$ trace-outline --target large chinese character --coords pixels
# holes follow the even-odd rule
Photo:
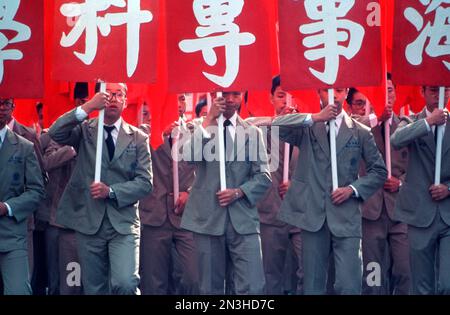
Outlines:
[[[445,3],[450,5],[450,0],[419,0],[424,5],[428,5],[424,15],[427,15],[434,12],[435,14],[433,23],[429,21],[424,27],[424,18],[417,10],[411,7],[406,8],[404,12],[405,17],[420,33],[414,42],[410,43],[406,48],[405,55],[409,63],[413,65],[418,65],[422,64],[424,48],[428,56],[435,57],[450,55],[450,7],[443,8],[441,5]],[[450,69],[450,62],[442,61],[449,71]],[[426,40],[429,39],[428,45],[425,47]]]
[[[140,9],[140,0],[128,0],[128,7],[125,0],[86,0],[85,3],[68,3],[61,6],[60,11],[65,17],[78,19],[75,25],[68,35],[63,33],[60,43],[62,47],[69,47],[74,45],[85,31],[85,53],[73,52],[84,64],[88,65],[92,64],[97,52],[98,42],[98,29],[103,37],[109,36],[111,30],[111,26],[116,26],[127,25],[127,74],[130,78],[134,73],[137,67],[139,52],[140,25],[151,22],[153,18],[152,12]],[[123,8],[127,7],[127,12],[121,13],[106,13],[103,17],[98,16],[98,12],[105,11],[112,6]]]
[[[16,49],[11,49],[3,50],[9,43],[17,43],[26,41],[30,39],[31,35],[31,29],[26,25],[13,20],[16,15],[20,4],[20,0],[0,0],[0,30],[11,30],[17,32],[16,36],[9,40],[4,34],[0,32],[0,84],[3,80],[4,68],[4,60],[20,60],[23,58],[23,54],[20,50]]]
[[[364,28],[359,24],[349,20],[343,19],[354,5],[355,0],[338,0],[334,1],[328,0],[305,0],[304,4],[307,16],[316,22],[299,26],[299,31],[303,34],[308,35],[303,40],[303,45],[307,48],[319,47],[320,48],[306,50],[304,54],[305,58],[311,61],[315,61],[323,58],[325,65],[323,73],[312,68],[309,69],[313,75],[323,82],[331,85],[335,83],[339,68],[339,58],[341,55],[350,60],[359,52],[365,33]],[[348,42],[348,46],[339,45],[339,42]]]
[[[202,72],[209,80],[221,86],[226,88],[232,85],[238,74],[240,65],[240,46],[252,45],[256,39],[252,33],[245,32],[241,33],[238,25],[234,23],[234,19],[241,14],[244,4],[244,0],[235,0],[231,1],[217,0],[193,0],[193,6],[194,14],[200,26],[196,28],[196,35],[200,38],[183,40],[179,44],[180,49],[186,53],[191,53],[201,51],[205,62],[210,66],[216,65],[217,61],[217,56],[214,49],[218,47],[225,47],[226,70],[223,76]],[[214,34],[221,34],[219,35],[210,36]]]

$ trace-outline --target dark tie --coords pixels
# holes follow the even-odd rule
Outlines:
[[[227,127],[231,125],[232,124],[230,120],[228,119],[226,119],[223,124],[224,128],[223,135],[224,133],[224,145],[226,151],[227,145]],[[230,139],[232,139],[231,136]]]
[[[112,160],[114,155],[115,147],[114,141],[112,136],[112,132],[115,128],[115,126],[104,126],[104,128],[108,135],[106,139],[106,143],[110,160],[110,161]]]

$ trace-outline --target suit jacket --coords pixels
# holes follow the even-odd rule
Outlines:
[[[51,139],[49,134],[44,132],[40,138],[43,151],[44,151],[44,158],[43,162],[45,171],[48,172],[49,182],[46,188],[47,194],[45,202],[45,212],[38,211],[37,218],[50,223],[49,225],[61,227],[56,222],[56,212],[59,201],[72,174],[75,164],[76,153],[73,147],[60,145]]]
[[[370,129],[354,120],[345,113],[336,140],[338,187],[353,185],[359,193],[360,198],[351,198],[339,206],[334,205],[331,200],[332,187],[330,149],[325,123],[315,123],[310,127],[305,121],[307,115],[299,114],[293,114],[277,117],[272,124],[280,126],[280,136],[282,140],[299,147],[301,153],[299,157],[298,167],[294,173],[290,187],[282,204],[279,219],[311,232],[319,231],[326,220],[331,232],[338,237],[361,237],[361,223],[360,200],[366,200],[383,185],[387,175],[385,165],[376,145]],[[357,178],[361,159],[366,162],[367,170],[367,176]]]
[[[450,226],[450,197],[440,201],[433,201],[429,192],[429,187],[434,183],[434,179],[436,152],[436,147],[433,132],[427,129],[425,120],[426,116],[425,108],[421,113],[408,119],[403,119],[398,128],[392,136],[391,140],[394,147],[398,148],[407,147],[409,150],[409,163],[406,178],[400,190],[395,209],[395,218],[410,225],[418,227],[427,227],[431,225],[438,211],[444,222]],[[441,183],[450,184],[450,124],[447,123],[443,140],[442,153],[441,176]]]
[[[148,140],[148,136],[137,128],[130,125],[123,121],[119,132],[113,159],[110,162],[105,142],[102,159],[101,181],[112,188],[116,195],[116,200],[94,200],[90,193],[90,186],[94,180],[97,132],[98,126],[98,120],[94,119],[78,122],[74,109],[59,118],[50,128],[49,133],[53,140],[60,144],[73,146],[77,152],[77,159],[73,173],[61,198],[57,211],[57,223],[81,233],[91,235],[97,232],[106,213],[114,229],[121,234],[139,233],[140,226],[138,210],[138,200],[150,192],[152,187],[152,178],[150,154]]]
[[[196,177],[182,218],[181,227],[197,233],[218,236],[225,233],[227,214],[232,224],[237,233],[244,234],[259,233],[259,219],[256,205],[270,186],[271,180],[267,159],[267,152],[262,139],[262,132],[258,128],[247,123],[238,116],[236,137],[234,143],[234,150],[230,155],[231,159],[227,160],[225,167],[227,188],[240,188],[245,196],[225,208],[220,206],[216,194],[220,189],[220,177],[218,153],[216,154],[215,147],[219,140],[215,135],[211,138],[205,138],[202,128],[196,125],[184,148],[184,158],[196,165]],[[204,151],[213,153],[217,156],[211,161],[204,155]],[[259,153],[253,156],[253,162],[250,158],[255,149]],[[201,119],[195,122],[201,124]],[[238,130],[243,131],[240,136]],[[239,161],[237,157],[243,158]]]
[[[40,169],[32,143],[8,129],[6,133],[5,139],[0,150],[0,179],[0,201],[8,203],[12,210],[13,217],[0,217],[0,252],[5,252],[18,249],[27,249],[27,219],[37,208],[41,200],[44,196],[44,187]]]
[[[377,220],[381,216],[383,203],[384,203],[390,220],[394,220],[394,214],[395,202],[398,195],[398,192],[391,193],[381,188],[370,197],[362,204],[362,214],[364,218],[371,220]],[[391,166],[392,176],[399,178],[403,183],[406,177],[406,173],[408,162],[408,148],[402,148],[397,150],[391,145]],[[384,159],[386,155],[385,144],[382,131],[383,125],[379,125],[371,129],[377,146]],[[400,122],[399,116],[394,115],[390,129],[390,136],[394,133]],[[365,166],[361,173],[362,176],[366,175]]]
[[[270,165],[275,168],[271,170],[272,184],[263,197],[257,204],[261,224],[262,223],[277,226],[283,226],[287,224],[277,218],[281,207],[282,200],[279,193],[279,186],[283,181],[284,160],[285,152],[285,143],[274,138],[274,135],[278,138],[278,134],[272,133],[272,128],[267,126],[267,143],[266,145],[269,156],[271,160]],[[296,166],[298,158],[298,148],[292,148],[292,145],[289,152],[291,152],[289,170],[289,178],[290,178]],[[253,119],[250,120],[254,122],[257,127],[259,123]],[[278,142],[278,146],[273,146],[277,140]]]
[[[154,178],[153,185],[153,191],[139,202],[139,206],[141,222],[145,225],[156,226],[160,226],[164,224],[168,218],[173,226],[179,228],[181,223],[181,216],[174,213],[174,196],[169,194],[173,193],[173,162],[171,154],[171,148],[168,137],[166,137],[164,143],[155,150],[151,147],[152,162],[152,166]],[[178,161],[179,192],[187,192],[190,187],[195,177],[194,166],[183,161]]]

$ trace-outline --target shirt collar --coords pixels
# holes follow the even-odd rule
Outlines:
[[[106,125],[105,123],[105,126],[114,126],[117,131],[119,131],[121,127],[122,122],[122,118],[121,117],[112,125]]]
[[[236,127],[237,121],[237,112],[235,112],[232,117],[231,116],[228,120],[232,123],[233,127]]]
[[[5,139],[8,126],[6,125],[5,124],[4,129],[3,127],[0,131],[0,139],[2,140],[1,143],[3,143]]]

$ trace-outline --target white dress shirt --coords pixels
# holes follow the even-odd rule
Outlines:
[[[122,123],[122,119],[121,117],[112,125],[110,125],[115,127],[116,128],[112,130],[111,135],[113,139],[115,145],[116,145],[119,132]],[[75,115],[77,119],[80,122],[84,120],[88,117],[88,115],[80,106],[76,108]],[[104,129],[104,138],[106,139],[108,135],[108,134]],[[106,125],[104,126],[110,126],[108,125],[104,124]]]

